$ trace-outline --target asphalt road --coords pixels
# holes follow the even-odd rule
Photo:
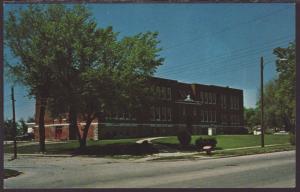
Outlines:
[[[49,158],[41,157],[22,157],[16,160],[10,161],[5,157],[4,167],[14,169],[24,173],[14,178],[4,179],[4,188],[105,188],[199,188],[256,188],[273,187],[277,188],[286,187],[295,187],[295,151],[289,151],[287,152],[281,152],[265,154],[217,159],[171,161],[154,161],[140,162],[133,160],[121,160],[101,158],[81,157],[53,157]]]

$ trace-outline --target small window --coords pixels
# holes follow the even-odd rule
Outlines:
[[[171,121],[171,116],[172,116],[171,112],[171,108],[169,107],[167,107],[167,120],[170,121]]]
[[[168,87],[167,90],[167,99],[170,100],[171,100],[171,88]]]
[[[155,115],[155,119],[159,121],[160,119],[160,113],[161,115],[160,111],[160,107],[158,106],[157,105]]]
[[[153,106],[152,105],[150,109],[151,113],[151,120],[155,120],[155,107]]]
[[[213,95],[213,104],[216,104],[216,93],[213,93],[212,97]]]
[[[166,106],[162,106],[161,109],[162,109],[161,114],[161,120],[164,120],[162,121],[166,120]]]
[[[203,103],[203,92],[200,92],[200,103]]]
[[[166,87],[162,87],[161,90],[162,94],[161,97],[165,99],[167,95],[166,94]]]
[[[196,117],[197,115],[197,111],[196,107],[193,107],[193,116]]]
[[[156,95],[157,97],[161,97],[161,90],[159,86],[157,86],[156,89]]]
[[[185,116],[186,114],[186,110],[184,104],[182,107],[182,115]]]

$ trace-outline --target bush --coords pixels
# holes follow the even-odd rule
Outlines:
[[[217,142],[216,138],[212,137],[205,138],[199,137],[201,138],[196,139],[195,144],[198,149],[203,149],[204,146],[212,146],[213,150],[216,146]]]
[[[289,139],[291,145],[295,145],[295,134],[291,133],[290,132]]]
[[[180,131],[177,136],[178,139],[181,145],[186,146],[190,144],[191,140],[191,135],[188,131],[184,130],[185,131]]]

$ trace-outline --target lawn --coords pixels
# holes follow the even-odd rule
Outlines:
[[[46,144],[46,153],[49,154],[71,154],[78,149],[79,145],[79,141],[68,141],[65,143]],[[117,146],[133,145],[139,139],[135,138],[133,139],[128,139],[108,140],[102,140],[96,141],[88,140],[87,143],[87,148],[90,149],[95,149],[99,147],[106,148],[110,146],[116,147]],[[17,148],[17,152],[22,154],[26,154],[31,153],[29,154],[35,153],[39,153],[39,146],[38,144],[34,144],[32,145],[22,146],[18,146]],[[13,145],[11,144],[9,145],[4,145],[4,152],[7,153],[12,153],[13,151]]]
[[[261,143],[261,136],[251,135],[216,135],[218,136],[214,136],[217,140],[217,149],[224,149],[237,148],[244,147],[259,146]],[[265,135],[265,145],[278,144],[284,144],[289,143],[289,135]],[[158,139],[153,141],[153,143],[156,143],[170,145],[174,145],[179,144],[178,140],[176,136],[172,136],[170,137]],[[194,144],[196,139],[200,137],[208,137],[205,135],[206,136],[197,135],[193,135],[192,138],[191,144]]]

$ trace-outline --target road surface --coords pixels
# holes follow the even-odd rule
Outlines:
[[[17,170],[24,173],[14,178],[4,179],[4,188],[108,188],[193,188],[197,187],[202,188],[257,188],[266,187],[268,188],[295,187],[295,151],[289,151],[287,152],[281,152],[256,155],[225,158],[215,159],[170,161],[152,161],[142,162],[134,160],[82,157],[53,157],[49,158],[41,157],[20,157],[18,160],[8,161],[5,155],[4,167]]]

